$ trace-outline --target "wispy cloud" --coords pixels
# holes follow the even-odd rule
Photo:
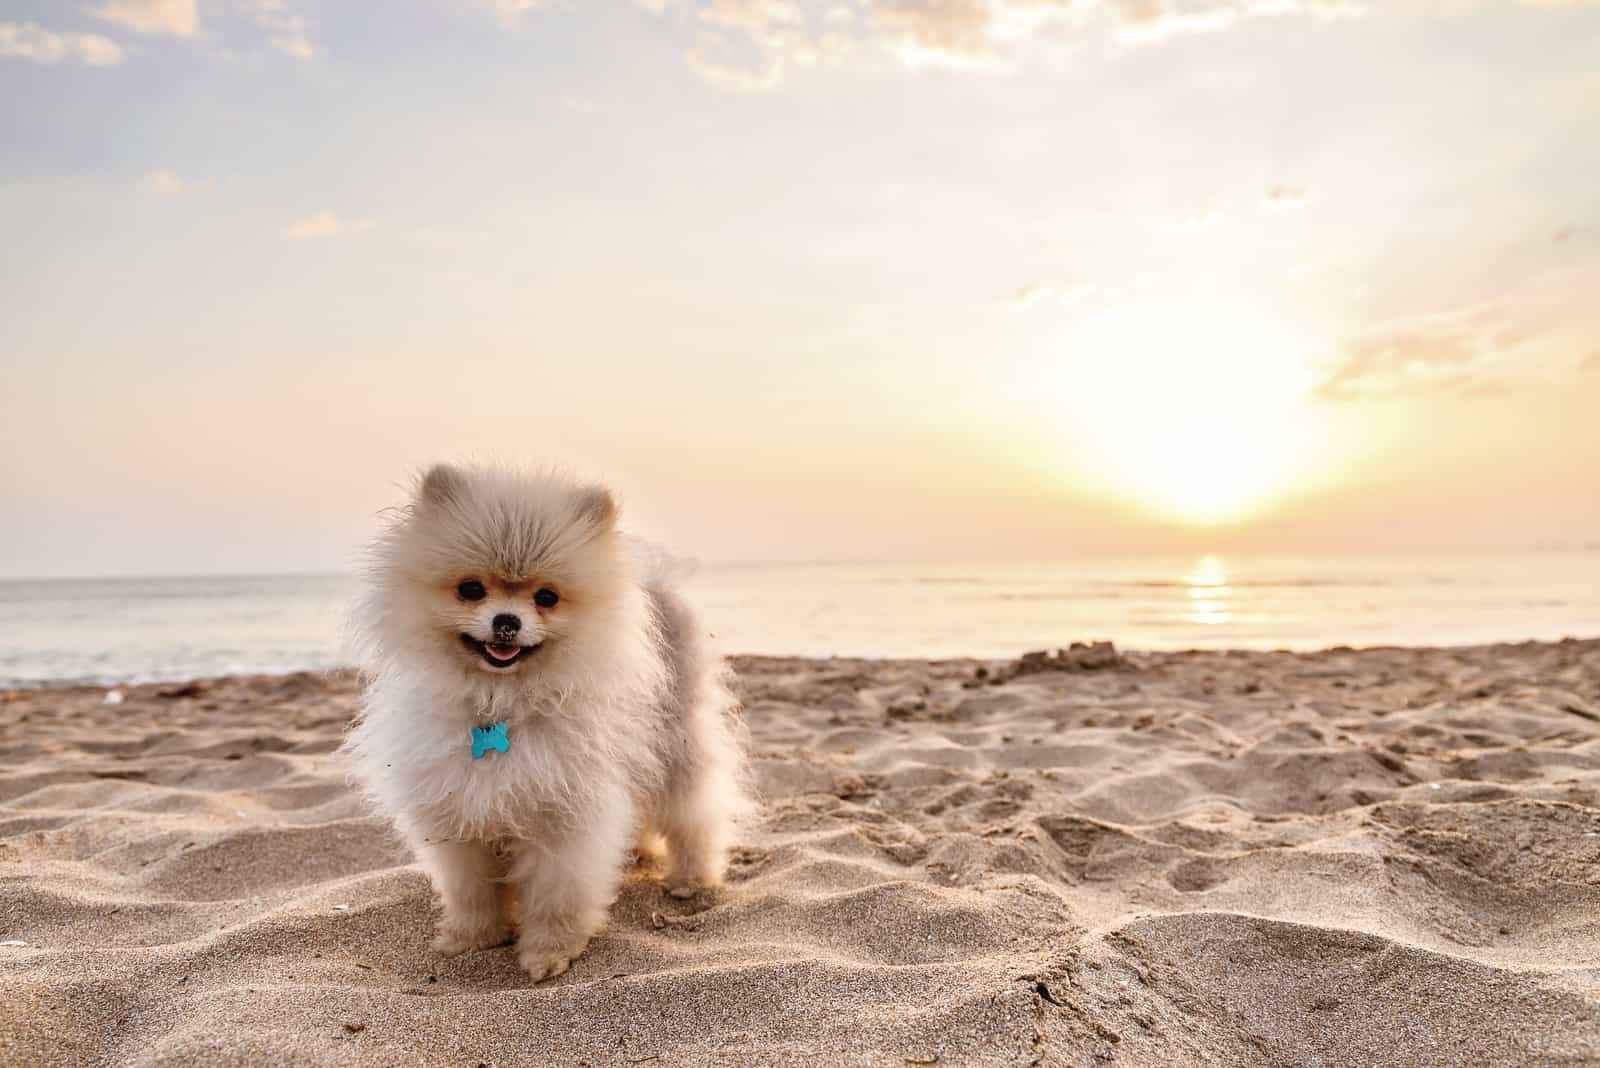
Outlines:
[[[1015,292],[1013,302],[1016,307],[1023,309],[1049,304],[1075,305],[1087,300],[1098,292],[1097,287],[1086,283],[1053,284],[1043,283],[1035,283],[1024,286]]]
[[[1479,356],[1472,338],[1460,332],[1446,329],[1399,329],[1360,339],[1349,345],[1329,375],[1316,389],[1316,395],[1326,400],[1345,401],[1429,390],[1464,388],[1470,381],[1469,370]]]
[[[801,3],[794,0],[711,0],[699,4],[677,0],[641,0],[640,6],[657,14],[671,14],[693,37],[694,43],[686,52],[686,62],[692,71],[718,88],[739,92],[760,92],[776,88],[791,69],[811,67],[837,59],[855,43],[852,33],[861,16],[845,3]]]
[[[290,240],[303,241],[351,235],[372,230],[379,225],[378,219],[352,220],[341,219],[333,211],[320,211],[309,216],[292,221],[282,230],[282,236]]]
[[[90,14],[140,33],[168,35],[185,38],[202,36],[196,0],[103,0],[87,9]],[[311,39],[307,18],[290,12],[286,0],[242,0],[239,6],[247,17],[265,32],[267,46],[295,58],[310,59],[318,53]]]
[[[193,36],[199,28],[196,0],[106,0],[88,9],[91,14],[102,19],[115,22],[137,32],[149,34],[164,34],[185,37]]]
[[[20,58],[47,65],[70,61],[97,67],[116,66],[124,61],[124,51],[114,40],[95,34],[51,31],[31,22],[23,24],[0,22],[0,56]]]
[[[1348,401],[1415,393],[1444,393],[1458,397],[1495,397],[1551,371],[1569,372],[1570,358],[1561,356],[1563,309],[1568,309],[1568,281],[1556,276],[1544,284],[1544,289],[1523,289],[1512,302],[1505,297],[1383,325],[1346,345],[1316,392],[1322,400]],[[1600,352],[1588,358],[1600,370]]]
[[[784,72],[785,60],[779,51],[758,49],[752,56],[741,56],[726,36],[713,32],[700,32],[695,43],[687,52],[685,58],[690,69],[709,84],[730,92],[757,93],[771,90],[778,85]]]
[[[304,16],[290,14],[284,0],[254,0],[253,16],[256,23],[267,31],[267,41],[269,46],[287,55],[302,59],[314,58],[318,52],[310,38],[308,22]]]
[[[1177,35],[1218,32],[1229,29],[1243,16],[1252,13],[1241,4],[1227,3],[1204,4],[1183,8],[1159,2],[1140,2],[1136,0],[1125,0],[1115,6],[1119,9],[1119,18],[1112,32],[1113,39],[1123,45],[1140,45],[1155,44]]]
[[[210,191],[215,187],[213,181],[205,179],[185,178],[170,170],[157,170],[146,173],[140,181],[140,188],[150,195],[169,198]]]
[[[172,171],[161,170],[147,173],[141,182],[141,186],[145,192],[155,195],[171,197],[199,188],[198,183],[186,182]]]
[[[1354,17],[1368,14],[1368,5],[1358,0],[1186,0],[1110,0],[1108,6],[1114,10],[1118,20],[1111,34],[1119,43],[1135,45],[1156,43],[1181,34],[1217,32],[1230,29],[1245,19],[1300,17],[1323,19]]]
[[[542,5],[543,0],[493,0],[493,6],[497,16],[503,24],[510,26],[518,25],[526,14]]]
[[[995,6],[980,0],[957,0],[943,3],[929,0],[882,0],[874,5],[865,26],[905,65],[912,68],[933,66],[964,70],[999,71],[1010,67],[993,46],[1002,35],[1010,3],[1005,0]],[[1069,9],[1072,4],[1047,1],[1034,6],[1041,25]]]
[[[1308,190],[1304,187],[1289,185],[1277,185],[1268,190],[1265,196],[1265,205],[1269,210],[1286,211],[1298,209],[1304,206],[1308,199]]]
[[[744,92],[769,90],[780,84],[791,70],[833,62],[861,47],[883,51],[910,69],[933,67],[987,73],[1019,71],[1040,50],[1058,52],[1076,47],[1073,39],[1086,36],[1124,47],[1155,45],[1177,36],[1227,31],[1250,20],[1302,18],[1324,20],[1390,13],[1435,14],[1499,6],[1556,9],[1592,6],[1600,0],[1463,0],[1441,7],[1432,0],[1400,0],[1378,6],[1363,0],[633,0],[636,8],[673,20],[691,40],[685,56],[690,69],[719,88]],[[529,12],[550,6],[543,0],[481,0],[492,5],[503,25],[521,26]]]
[[[1516,368],[1526,364],[1521,351],[1547,333],[1548,327],[1525,318],[1507,318],[1506,309],[1482,305],[1380,329],[1348,344],[1315,393],[1324,400],[1348,401],[1422,392],[1444,393],[1477,398],[1498,396],[1510,390]]]
[[[1091,29],[1125,45],[1155,43],[1177,34],[1227,29],[1243,18],[1304,16],[1322,18],[1361,14],[1367,9],[1353,0],[856,0],[855,4],[832,0],[635,0],[640,8],[670,16],[695,32],[698,42],[689,53],[690,68],[721,87],[744,90],[773,87],[788,69],[833,60],[862,45],[884,50],[908,68],[934,67],[991,73],[1010,72],[1022,66],[1025,45]],[[519,15],[532,5],[526,0],[499,0],[503,19],[508,5]],[[748,52],[748,62],[732,63],[722,56]]]

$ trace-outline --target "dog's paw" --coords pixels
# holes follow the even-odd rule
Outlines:
[[[667,894],[676,899],[687,899],[714,892],[723,884],[719,873],[702,871],[691,873],[673,870],[661,882]]]
[[[510,930],[503,923],[467,924],[447,920],[441,923],[431,944],[433,952],[449,958],[470,951],[501,945],[510,938]]]
[[[572,962],[587,948],[587,940],[579,944],[562,948],[552,948],[546,945],[532,945],[519,948],[518,956],[519,964],[528,974],[532,982],[537,983],[554,978],[568,971]]]

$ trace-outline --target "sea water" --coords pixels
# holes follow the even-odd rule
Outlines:
[[[700,565],[683,582],[728,652],[807,656],[1000,657],[1081,640],[1108,639],[1128,648],[1314,648],[1337,644],[1453,644],[1600,636],[1600,547],[1496,554],[1401,556],[1091,558],[1056,564],[921,565],[849,563]],[[0,687],[179,678],[338,667],[347,664],[346,619],[357,581],[348,575],[279,575],[0,581]]]

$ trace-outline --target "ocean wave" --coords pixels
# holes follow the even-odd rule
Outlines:
[[[349,669],[355,665],[343,661],[319,659],[266,665],[226,665],[207,668],[166,672],[141,672],[51,676],[18,676],[0,675],[0,690],[94,688],[156,684],[172,684],[248,675],[283,676],[306,672],[322,672]]]

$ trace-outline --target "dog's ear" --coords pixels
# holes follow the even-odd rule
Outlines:
[[[463,488],[464,480],[462,473],[456,468],[448,464],[441,463],[430,467],[422,477],[417,494],[418,503],[433,507],[446,507],[458,500]]]
[[[618,506],[616,500],[608,489],[599,485],[586,486],[580,491],[577,509],[579,518],[598,531],[605,531],[614,527],[618,517]]]

